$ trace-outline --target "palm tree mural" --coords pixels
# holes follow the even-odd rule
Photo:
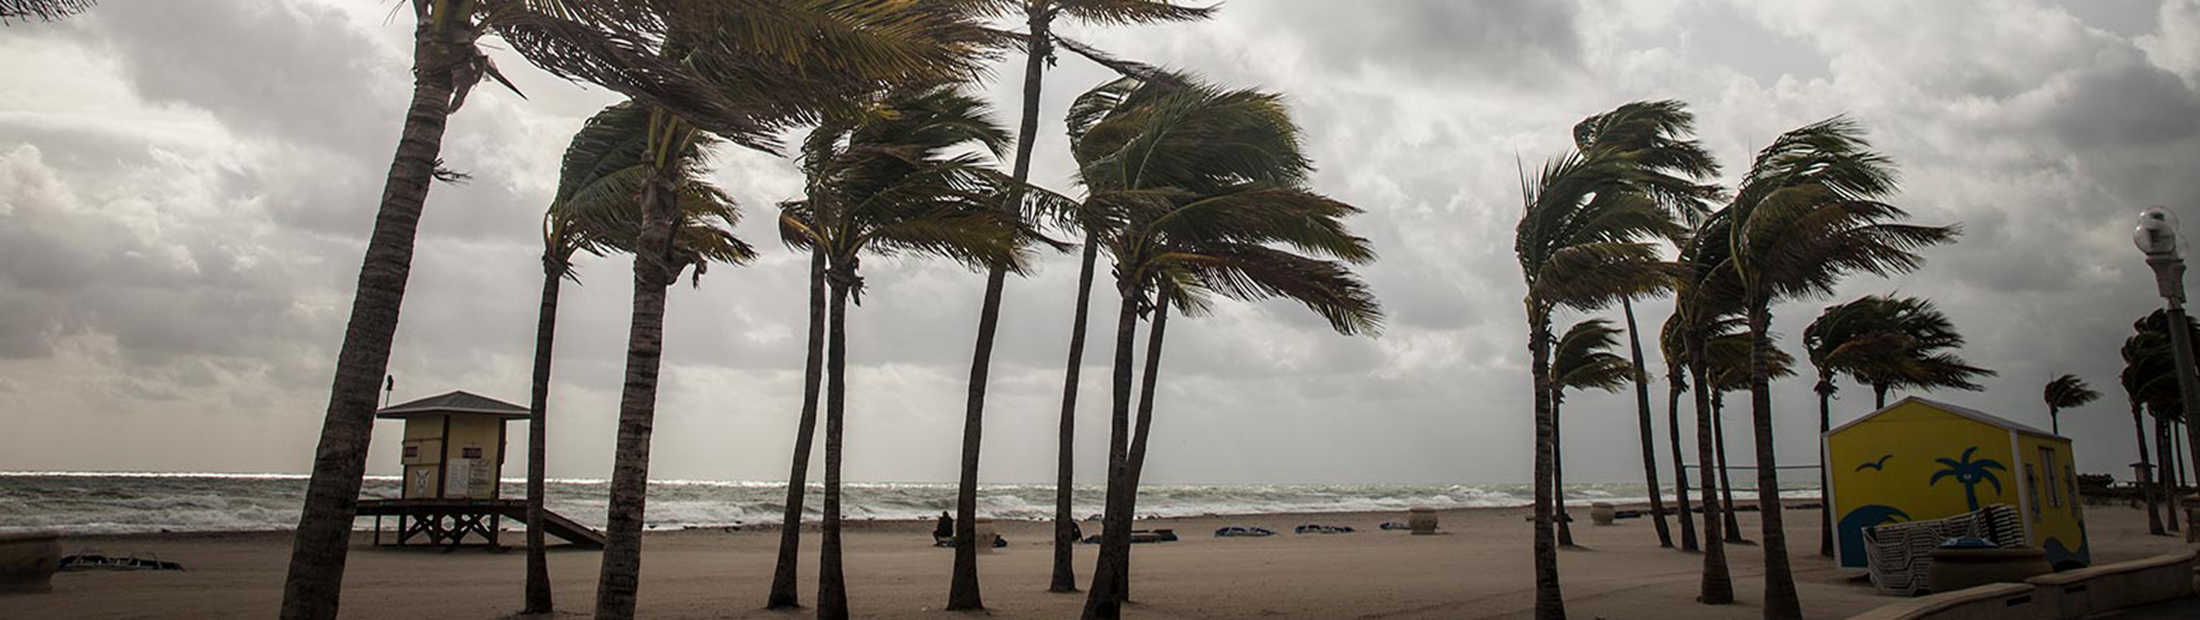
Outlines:
[[[1634,366],[1625,358],[1610,351],[1616,347],[1619,330],[1603,319],[1588,319],[1572,325],[1558,340],[1553,350],[1551,374],[1553,387],[1551,402],[1554,429],[1560,429],[1560,412],[1566,391],[1592,389],[1614,392],[1625,386],[1634,375]],[[1558,520],[1559,545],[1567,547],[1574,547],[1564,503],[1561,431],[1554,430],[1552,478],[1548,483],[1552,488]]]
[[[640,234],[638,188],[653,172],[642,158],[647,146],[648,109],[630,100],[608,107],[591,117],[574,136],[561,161],[559,185],[544,219],[544,279],[538,315],[531,393],[527,485],[525,613],[551,613],[553,606],[542,527],[550,377],[561,284],[573,279],[573,257],[582,252],[600,256],[610,252],[629,253]],[[730,196],[702,177],[707,143],[698,141],[678,155],[682,177],[678,182],[678,205],[683,219],[674,242],[683,263],[693,265],[698,279],[710,262],[741,263],[753,258],[755,252],[729,232],[740,216]]]
[[[1051,29],[1058,18],[1094,25],[1118,25],[1206,19],[1216,11],[1214,7],[1187,7],[1168,0],[988,0],[992,4],[1021,11],[1027,30],[1019,34],[1025,53],[1021,109],[1012,177],[1017,183],[1027,182],[1036,135],[1044,73],[1055,61],[1054,47],[1057,43],[1113,67],[1108,57],[1056,36]],[[947,610],[983,609],[976,564],[976,549],[966,542],[974,539],[979,442],[991,354],[1006,273],[990,269],[981,303],[978,329],[967,393],[963,452],[956,503],[957,533]],[[1087,233],[1081,263],[1078,303],[1074,312],[1058,438],[1056,506],[1051,592],[1076,592],[1071,556],[1073,520],[1070,515],[1075,398],[1082,361],[1091,277],[1096,258],[1097,236]]]
[[[806,198],[782,206],[782,238],[801,249],[817,249],[826,257],[829,298],[825,367],[825,452],[818,611],[820,618],[846,618],[849,614],[842,564],[840,473],[845,412],[846,314],[851,297],[859,306],[865,283],[858,269],[863,254],[916,254],[948,258],[975,269],[1000,268],[1021,274],[1027,263],[1026,242],[1033,238],[1019,216],[1004,213],[999,204],[1018,195],[1027,200],[1053,199],[1051,194],[1024,187],[985,166],[981,154],[954,152],[973,145],[997,154],[1008,141],[1007,131],[988,121],[984,102],[951,86],[896,91],[885,95],[859,115],[830,119],[811,132],[802,145]]]
[[[2099,399],[2101,395],[2080,378],[2071,374],[2064,374],[2050,381],[2043,389],[2043,399],[2049,408],[2052,432],[2059,434],[2059,414],[2063,409],[2081,407]]]
[[[1933,459],[1945,467],[1930,475],[1928,485],[1935,485],[1944,478],[1952,478],[1963,487],[1968,510],[1976,511],[1980,508],[1975,487],[1982,482],[1990,484],[1998,497],[2002,492],[2001,484],[1993,470],[2008,471],[2004,465],[1993,459],[1972,459],[1979,447],[1973,446],[1966,448],[1957,459],[1942,457]]]

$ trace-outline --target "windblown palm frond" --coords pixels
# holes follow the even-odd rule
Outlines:
[[[1949,388],[1971,390],[1983,389],[1974,380],[1995,375],[1994,371],[1972,365],[1952,353],[1964,344],[1964,339],[1955,329],[1952,321],[1928,300],[1911,297],[1896,298],[1866,297],[1851,303],[1849,319],[1860,333],[1859,348],[1880,349],[1875,351],[1859,351],[1859,360],[1844,371],[1859,381],[1873,386],[1875,390]],[[1885,340],[1888,344],[1874,345],[1870,340]]]
[[[641,231],[640,194],[655,171],[644,158],[648,140],[649,111],[631,100],[610,106],[588,119],[569,145],[563,159],[558,189],[545,218],[545,246],[551,256],[562,262],[579,250],[594,254],[631,253]],[[675,231],[675,251],[701,275],[709,262],[742,263],[754,258],[754,249],[731,233],[740,216],[731,196],[707,180],[708,152],[713,143],[706,136],[690,142],[680,157],[676,202],[682,219]]]
[[[2101,394],[2090,387],[2083,379],[2071,374],[2064,374],[2048,382],[2043,391],[2043,400],[2051,407],[2060,409],[2080,407],[2098,400]]]
[[[1596,389],[1611,392],[1626,386],[1633,378],[1634,367],[1628,359],[1614,352],[1619,345],[1620,330],[1604,319],[1591,319],[1577,323],[1566,330],[1555,343],[1551,359],[1552,388],[1556,391]]]
[[[1706,340],[1704,354],[1707,367],[1707,379],[1718,393],[1745,390],[1749,387],[1751,337],[1741,319],[1730,318],[1722,320],[1712,327],[1713,333]],[[1794,357],[1776,346],[1769,338],[1764,344],[1767,353],[1766,362],[1769,378],[1782,378],[1794,376]]]
[[[1761,298],[1750,303],[1763,303],[1771,299],[1831,294],[1833,285],[1849,273],[1864,272],[1885,276],[1912,270],[1922,263],[1917,250],[1953,240],[1960,232],[1957,226],[1923,226],[1898,223],[1909,215],[1904,210],[1878,200],[1896,191],[1892,161],[1871,150],[1858,125],[1843,116],[1789,131],[1759,153],[1735,197],[1728,243],[1738,272]]]
[[[0,26],[17,21],[26,21],[34,19],[42,21],[54,21],[86,11],[96,4],[96,0],[0,0]]]

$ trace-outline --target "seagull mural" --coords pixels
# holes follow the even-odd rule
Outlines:
[[[1942,464],[1944,468],[1936,472],[1929,478],[1928,485],[1933,487],[1942,478],[1952,477],[1963,486],[1969,510],[1975,511],[1979,509],[1975,488],[1981,481],[1992,485],[1997,497],[2002,493],[2002,486],[1992,470],[2008,471],[2004,465],[1992,459],[1984,459],[1972,460],[1972,456],[1979,450],[1978,446],[1972,446],[1963,451],[1958,460],[1944,457],[1935,459],[1936,462]]]
[[[1884,464],[1893,456],[1891,453],[1882,456],[1876,462],[1867,462],[1857,465],[1854,471],[1862,471],[1866,469],[1871,469],[1877,471],[1884,471]]]

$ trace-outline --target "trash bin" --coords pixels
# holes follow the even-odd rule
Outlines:
[[[1412,535],[1428,535],[1435,534],[1437,529],[1437,519],[1434,508],[1427,506],[1414,506],[1409,509],[1409,525]]]

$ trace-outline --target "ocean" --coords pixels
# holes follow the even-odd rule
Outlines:
[[[302,474],[0,472],[0,528],[60,528],[80,534],[265,531],[295,527],[307,481]],[[1399,511],[1418,505],[1447,508],[1527,506],[1532,498],[1527,484],[1153,484],[1140,489],[1140,516]],[[778,523],[784,509],[784,481],[651,481],[645,522],[651,530]],[[956,489],[953,483],[843,483],[845,519],[919,519],[952,509]],[[1053,484],[982,484],[979,493],[979,513],[992,518],[1038,520],[1053,517]],[[605,479],[553,479],[546,483],[549,509],[592,527],[603,527],[607,492]],[[1643,484],[1568,484],[1569,502],[1611,501],[1620,503],[1646,501]],[[1103,487],[1089,484],[1073,489],[1073,515],[1081,519],[1101,513]],[[368,476],[361,498],[391,498],[399,492],[397,476]],[[811,483],[805,503],[806,520],[819,519],[821,485]],[[1782,488],[1783,498],[1814,498],[1819,494],[1814,486]],[[505,497],[524,497],[524,479],[504,478]],[[358,528],[371,528],[371,518],[359,521]],[[1737,498],[1755,498],[1752,493],[1736,492]]]

